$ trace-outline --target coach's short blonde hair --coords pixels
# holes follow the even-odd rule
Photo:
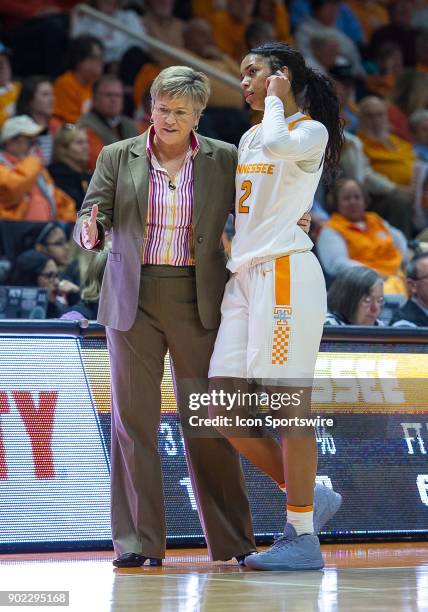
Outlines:
[[[152,108],[157,97],[162,97],[177,98],[182,97],[190,99],[195,110],[199,115],[207,105],[210,93],[209,79],[204,73],[198,72],[187,66],[171,66],[161,71],[154,81],[150,90],[152,104]]]

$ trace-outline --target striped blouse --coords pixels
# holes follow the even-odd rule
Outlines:
[[[156,158],[153,149],[154,130],[151,126],[147,141],[147,154],[150,164],[148,210],[145,229],[142,259],[142,264],[183,266],[194,265],[194,252],[192,230],[193,196],[193,160],[199,149],[199,144],[195,134],[191,133],[191,145],[181,168],[175,178],[175,182],[171,183],[167,172],[160,164]]]

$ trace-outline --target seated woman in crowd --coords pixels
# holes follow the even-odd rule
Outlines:
[[[68,306],[78,302],[80,295],[80,274],[78,260],[71,260],[70,253],[70,245],[63,228],[58,222],[50,222],[41,231],[35,242],[35,249],[45,254],[54,260],[58,270],[60,280],[59,284],[59,288],[64,297],[66,297]]]
[[[89,157],[89,145],[86,130],[77,126],[70,124],[64,124],[57,134],[54,141],[53,158],[53,162],[48,169],[58,188],[68,194],[76,203],[77,210],[80,210],[82,204],[90,181],[91,176],[88,171]]]
[[[36,140],[45,166],[50,164],[52,156],[54,137],[61,125],[60,121],[53,117],[54,100],[53,85],[49,78],[45,76],[36,75],[29,77],[23,81],[21,91],[17,103],[16,114],[29,116],[43,129]]]
[[[324,270],[329,277],[334,277],[343,270],[356,266],[366,266],[376,271],[385,281],[385,293],[392,294],[407,294],[404,276],[401,268],[403,260],[406,254],[407,244],[406,239],[400,230],[393,227],[374,212],[366,212],[365,195],[360,185],[354,179],[338,179],[332,194],[332,208],[333,212],[330,218],[323,226],[320,232],[317,243],[317,254]]]
[[[381,276],[374,271],[362,266],[357,266],[340,272],[329,289],[327,296],[328,311],[325,325],[383,325],[379,318],[384,303],[383,282]]]
[[[7,119],[2,128],[0,138],[1,142],[0,159],[0,220],[29,221],[47,222],[56,219],[66,222],[74,222],[76,218],[76,208],[74,200],[61,190],[55,186],[53,179],[44,167],[41,160],[36,151],[36,144],[37,138],[43,129],[28,116],[20,115]]]
[[[89,320],[96,320],[98,312],[99,299],[104,272],[107,261],[110,245],[104,247],[99,253],[93,253],[85,274],[85,278],[81,290],[81,297],[80,301],[70,308],[62,315],[61,319],[75,320],[85,318]]]
[[[14,263],[12,272],[8,283],[15,286],[47,288],[48,297],[48,306],[46,318],[59,318],[64,312],[66,308],[65,300],[62,298],[59,286],[59,280],[58,269],[54,260],[44,253],[34,250],[27,250],[19,255]]]

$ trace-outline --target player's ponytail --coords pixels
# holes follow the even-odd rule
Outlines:
[[[268,58],[271,66],[272,74],[286,66],[290,70],[292,91],[302,109],[314,119],[321,123],[327,128],[329,135],[325,156],[325,171],[328,179],[332,179],[336,173],[340,157],[340,153],[343,142],[343,129],[340,114],[339,103],[332,82],[327,78],[306,66],[305,60],[300,52],[284,43],[276,42],[269,42],[251,50],[250,53]]]

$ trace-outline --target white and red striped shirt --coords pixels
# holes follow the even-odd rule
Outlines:
[[[170,189],[171,183],[167,172],[160,164],[153,153],[153,141],[155,133],[152,125],[149,131],[147,142],[147,153],[150,164],[149,181],[149,197],[142,255],[142,264],[183,266],[194,265],[194,254],[192,230],[193,196],[193,160],[199,149],[199,144],[195,133],[191,132],[191,141],[189,149],[182,166],[175,178],[174,188]]]

